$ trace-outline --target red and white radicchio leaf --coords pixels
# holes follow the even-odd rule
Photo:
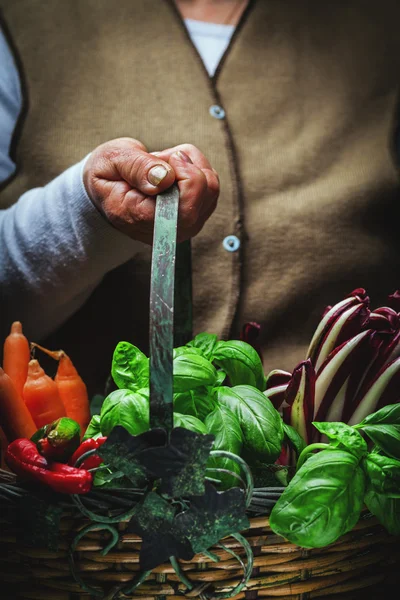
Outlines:
[[[320,346],[320,349],[315,364],[315,370],[317,371],[333,350],[362,331],[369,317],[369,310],[364,303],[359,303],[345,310],[336,320],[332,325],[330,329],[326,334]]]
[[[378,410],[384,406],[400,402],[400,358],[397,359],[385,366],[370,385],[369,389],[360,397],[355,400],[352,414],[348,417],[348,423],[351,425],[357,424],[370,414]]]
[[[310,358],[313,364],[316,365],[323,344],[332,328],[341,315],[353,306],[362,304],[367,310],[369,303],[369,299],[364,289],[360,289],[354,290],[351,295],[336,304],[326,312],[318,325],[310,343],[307,353],[307,358]],[[354,335],[356,327],[349,333],[349,337]],[[359,314],[359,318],[365,316]],[[341,341],[344,341],[343,336]],[[328,353],[333,349],[331,348]]]
[[[393,332],[398,330],[399,328],[400,321],[398,313],[389,307],[380,307],[371,312],[368,323],[368,328],[375,329],[381,331],[392,330]]]
[[[267,390],[271,388],[285,384],[288,384],[292,376],[290,372],[278,369],[274,369],[267,374],[266,379],[265,385]]]
[[[376,331],[366,330],[345,342],[334,350],[316,373],[315,396],[314,421],[325,421],[329,410],[336,413],[344,409],[348,398],[352,398],[359,387],[371,362],[375,358],[377,350]],[[334,403],[338,404],[333,408]]]
[[[279,410],[284,401],[285,397],[285,393],[289,382],[291,378],[291,373],[280,369],[276,369],[271,371],[270,371],[266,377],[266,388],[263,393],[268,397],[276,409]]]
[[[285,398],[285,402],[288,406],[284,411],[286,421],[300,434],[307,444],[311,441],[312,432],[313,428],[312,423],[314,411],[315,377],[315,371],[310,359],[307,359],[296,366],[292,374],[292,377],[286,391]]]
[[[270,400],[276,410],[279,410],[284,402],[285,398],[286,391],[289,384],[282,384],[268,389],[263,392],[266,397]]]

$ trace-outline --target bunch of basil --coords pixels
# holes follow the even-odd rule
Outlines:
[[[374,514],[390,534],[400,535],[400,404],[394,404],[385,407],[368,416],[360,423],[352,426],[339,422],[314,422],[313,424],[330,443],[312,443],[304,449],[298,460],[296,473],[271,512],[270,525],[274,532],[284,537],[294,544],[307,548],[323,547],[333,543],[342,535],[351,530],[359,519],[364,505]]]
[[[221,341],[213,334],[201,333],[186,345],[174,349],[173,361],[174,409],[174,425],[200,433],[209,433],[215,436],[213,449],[227,451],[244,457],[250,466],[257,464],[273,464],[280,455],[283,443],[288,440],[299,454],[305,443],[290,426],[284,424],[279,413],[264,393],[266,382],[260,357],[252,346],[242,341]],[[93,416],[85,435],[85,439],[101,434],[107,436],[116,425],[121,425],[133,435],[137,435],[149,429],[149,359],[134,345],[124,341],[118,344],[113,355],[112,368],[112,377],[118,389],[112,392],[105,398],[99,415]],[[239,466],[229,458],[212,458],[209,462],[209,476],[220,480],[224,488],[234,486],[238,479],[226,470],[238,474]],[[216,468],[224,470],[216,472],[211,471]]]

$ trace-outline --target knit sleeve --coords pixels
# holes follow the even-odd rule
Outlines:
[[[10,208],[0,212],[0,300],[2,339],[13,320],[20,320],[23,324],[26,335],[32,339],[39,339],[57,328],[82,305],[106,273],[131,258],[142,245],[113,228],[92,204],[83,185],[82,172],[84,160],[66,171],[43,188],[36,188],[27,192]]]

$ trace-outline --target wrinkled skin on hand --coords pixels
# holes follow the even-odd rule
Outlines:
[[[146,147],[139,141],[129,138],[120,138],[105,143],[96,148],[88,158],[85,165],[83,176],[85,188],[92,202],[106,219],[117,229],[134,239],[148,244],[152,244],[155,209],[155,197],[176,182],[180,192],[180,202],[178,220],[178,243],[197,235],[215,209],[219,193],[219,182],[217,174],[203,154],[194,145],[184,144],[155,153],[148,153]],[[160,176],[163,172],[162,167],[168,172],[158,184],[152,175]]]

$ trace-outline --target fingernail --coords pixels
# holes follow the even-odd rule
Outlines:
[[[168,172],[168,170],[162,165],[156,165],[150,169],[147,176],[148,180],[152,185],[157,186],[159,185],[161,181],[165,178]]]
[[[185,152],[181,151],[177,151],[175,154],[179,157],[178,158],[187,163],[193,164],[192,160],[190,158]]]

